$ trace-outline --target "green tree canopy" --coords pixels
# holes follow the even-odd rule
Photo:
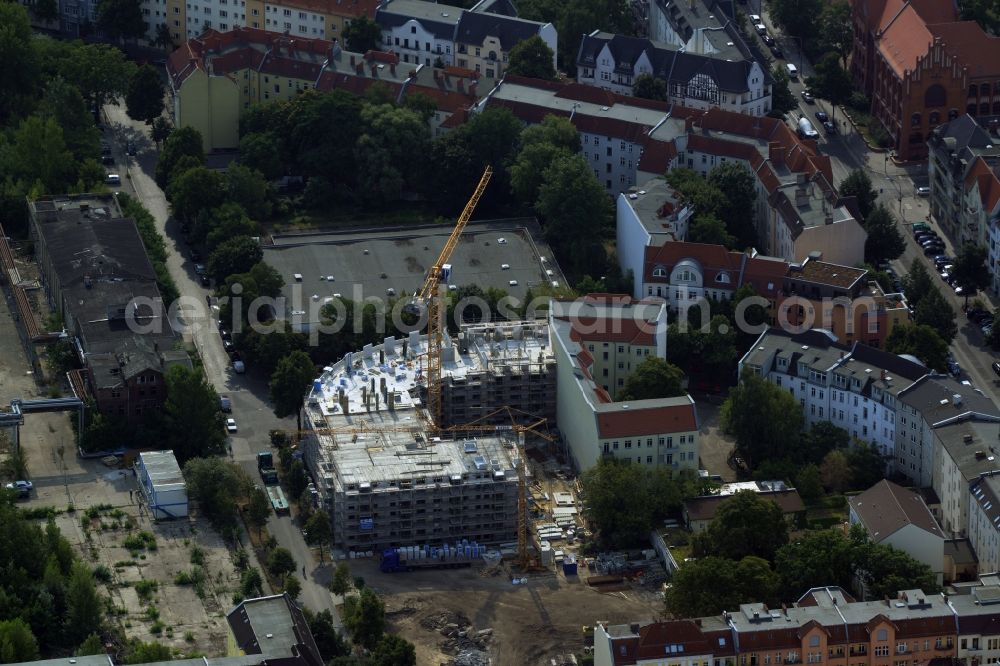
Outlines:
[[[845,0],[836,0],[825,5],[821,11],[820,22],[822,49],[828,52],[837,53],[842,67],[847,68],[847,60],[853,47],[854,41],[850,4]]]
[[[203,150],[202,137],[198,131],[190,127],[181,127],[173,131],[164,143],[156,168],[156,180],[160,187],[165,187],[169,184],[169,180],[173,174],[176,164],[182,157],[191,157],[199,164],[204,164],[205,159]]]
[[[263,527],[266,525],[270,516],[271,506],[269,498],[265,491],[261,488],[256,488],[249,492],[249,499],[245,511],[245,517],[248,524],[256,529],[259,536]]]
[[[350,633],[354,642],[372,650],[383,637],[386,625],[384,604],[371,588],[366,587],[360,591],[360,597],[350,597],[345,601],[345,605],[343,618],[344,624]]]
[[[100,0],[98,7],[97,25],[109,38],[117,40],[136,39],[144,36],[146,29],[146,24],[143,18],[142,9],[138,0]]]
[[[164,108],[164,86],[159,72],[148,64],[136,69],[130,80],[126,97],[126,107],[128,115],[135,120],[142,120],[148,124],[161,115]],[[114,2],[118,0],[102,0],[102,3]],[[135,0],[124,0],[130,2]]]
[[[204,227],[207,231],[204,236],[205,244],[209,251],[213,251],[224,242],[238,236],[247,236],[252,237],[260,235],[260,226],[248,217],[246,211],[238,204],[231,202],[227,202],[212,210],[204,217],[200,216],[195,231],[202,231],[198,227]]]
[[[865,260],[876,265],[880,262],[895,259],[902,255],[905,249],[905,242],[899,230],[894,216],[884,205],[878,204],[872,212],[863,219],[862,224],[868,235],[865,246]]]
[[[77,644],[86,639],[89,635],[98,631],[101,627],[103,603],[95,587],[92,573],[89,567],[80,562],[75,562],[66,589],[66,605],[67,609],[66,624],[66,630],[69,640],[73,644]]]
[[[7,663],[33,661],[39,659],[39,648],[37,640],[33,634],[29,625],[22,618],[15,618],[10,620],[0,621],[0,661]]]
[[[538,34],[520,41],[511,50],[509,56],[509,64],[507,68],[507,74],[513,74],[528,77],[547,80],[553,80],[556,76],[554,63],[555,55],[551,49]]]
[[[724,430],[736,438],[736,449],[751,466],[769,459],[780,459],[786,452],[788,443],[798,439],[804,426],[801,407],[790,393],[751,373],[745,373],[741,378],[739,385],[732,390],[722,408],[721,417]]]
[[[106,649],[101,638],[98,634],[94,633],[86,638],[80,645],[75,652],[75,656],[87,656],[105,654]]]
[[[642,361],[632,372],[628,377],[622,390],[617,397],[617,401],[673,397],[684,395],[685,391],[682,387],[684,376],[680,369],[664,360],[657,357],[651,356]]]
[[[219,454],[225,450],[225,434],[223,417],[219,409],[219,398],[213,386],[209,384],[200,370],[176,365],[168,369],[165,376],[167,396],[164,408],[168,441],[181,465],[188,459],[198,456]]]
[[[962,287],[967,308],[969,296],[981,289],[985,289],[990,283],[990,272],[987,266],[987,251],[985,247],[976,244],[966,243],[957,255],[955,263],[951,273],[955,279],[956,285]]]
[[[75,174],[73,158],[67,147],[62,129],[53,117],[43,118],[37,116],[30,116],[21,122],[14,134],[14,139],[9,161],[9,176],[31,183],[38,181],[46,192],[65,191]]]
[[[405,190],[418,182],[418,167],[421,157],[426,154],[430,144],[430,130],[419,114],[409,109],[384,104],[363,106],[361,114],[364,130],[356,142],[355,159],[357,166],[357,177],[364,197],[373,202],[397,201]]]
[[[306,537],[307,543],[319,547],[321,562],[323,559],[323,552],[324,546],[330,544],[332,537],[332,525],[330,517],[324,510],[317,510],[310,516],[305,525]]]
[[[225,175],[226,191],[230,200],[240,206],[256,219],[264,219],[270,216],[270,202],[271,188],[261,172],[240,164],[229,165]]]
[[[920,258],[916,258],[912,261],[910,269],[906,275],[902,278],[903,287],[909,305],[915,308],[924,297],[937,288],[926,268],[924,263]]]
[[[222,282],[230,275],[247,272],[258,262],[263,258],[263,252],[259,242],[252,237],[245,236],[234,236],[218,245],[208,258],[207,271],[217,282]]]
[[[154,641],[145,642],[137,640],[133,640],[129,645],[124,661],[127,664],[138,664],[153,663],[167,661],[171,661],[173,657],[170,647]]]
[[[224,177],[216,171],[203,166],[198,166],[187,170],[173,177],[171,182],[167,189],[167,195],[171,202],[174,213],[185,220],[194,220],[199,212],[212,209],[224,202],[226,195],[224,187],[225,181]]]
[[[248,133],[241,137],[239,148],[240,162],[250,168],[259,171],[267,180],[274,180],[282,175],[283,168],[279,151],[279,143],[273,131]]]
[[[238,500],[247,495],[250,485],[249,479],[245,472],[234,464],[217,457],[208,458],[192,458],[184,464],[183,471],[189,497],[197,502],[200,509],[217,528],[230,528],[236,524],[236,509]]]
[[[947,343],[941,338],[936,329],[926,325],[904,324],[897,324],[886,340],[886,351],[896,354],[910,354],[915,356],[919,359],[928,367],[941,372],[948,372],[947,360],[949,352]]]
[[[341,636],[334,625],[332,614],[329,609],[325,609],[314,615],[310,613],[307,617],[310,629],[324,663],[328,662],[333,658],[350,654],[350,646]]]
[[[696,215],[690,225],[687,238],[689,242],[724,246],[728,249],[734,249],[736,245],[736,238],[727,231],[725,224],[715,214],[708,213]]]
[[[399,636],[392,634],[386,634],[381,638],[368,658],[369,666],[416,666],[415,646]]]
[[[581,479],[587,498],[587,514],[597,527],[602,542],[614,548],[626,548],[645,541],[651,529],[671,512],[679,508],[682,500],[681,489],[665,469],[649,468],[617,459],[604,457],[598,460],[596,465],[584,473]]]
[[[841,196],[855,196],[862,218],[867,218],[875,208],[878,194],[874,189],[870,178],[865,170],[859,168],[851,171],[847,177],[840,183],[839,190]]]
[[[779,548],[775,556],[774,569],[780,574],[781,580],[782,598],[787,599],[796,598],[806,590],[819,586],[839,586],[846,590],[853,588],[853,563],[852,544],[844,536],[842,532],[831,530],[808,531],[794,541]]]
[[[734,609],[745,603],[756,602],[772,603],[779,583],[778,575],[771,571],[768,562],[756,557],[747,557],[736,563],[721,557],[709,556],[685,563],[674,575],[666,595],[666,610],[675,618],[714,616],[725,610]]]
[[[308,355],[301,351],[294,351],[279,362],[270,382],[270,399],[274,407],[274,414],[280,418],[296,414],[299,419],[299,428],[301,431],[301,409],[305,398],[305,394],[317,374],[315,367]]]
[[[347,50],[358,53],[365,53],[371,50],[379,50],[381,43],[381,28],[374,22],[363,15],[346,23],[342,32],[342,37],[346,45]]]
[[[715,555],[736,561],[747,556],[759,557],[769,561],[773,559],[776,551],[788,541],[788,530],[782,510],[775,502],[752,491],[741,491],[720,503],[714,518],[706,530],[694,536],[693,544],[697,555]]]
[[[633,86],[633,96],[659,101],[666,101],[668,97],[666,83],[664,79],[659,78],[647,73],[643,73],[636,77]]]
[[[850,75],[841,64],[841,57],[839,53],[829,52],[822,56],[815,64],[814,69],[815,75],[808,78],[806,82],[812,92],[823,99],[830,101],[832,118],[835,118],[837,106],[846,103],[854,91],[854,86]]]
[[[927,325],[937,331],[939,335],[949,345],[957,333],[957,325],[954,308],[947,302],[937,287],[933,286],[929,292],[921,298],[915,308],[914,321],[917,325]]]
[[[69,82],[60,75],[56,75],[47,82],[39,108],[39,115],[54,118],[63,131],[63,137],[67,147],[78,162],[98,154],[99,140],[100,134],[95,125],[93,115],[88,108],[78,87]],[[100,182],[103,182],[104,170],[100,165]]]
[[[787,113],[797,108],[798,103],[790,89],[790,81],[785,68],[779,63],[773,66],[771,70],[771,74],[773,82],[772,87],[772,108],[768,115],[772,117],[781,118]]]

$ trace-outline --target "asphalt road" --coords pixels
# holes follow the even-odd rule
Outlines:
[[[177,326],[186,341],[195,345],[199,352],[208,378],[220,395],[228,396],[232,403],[231,417],[236,419],[238,432],[230,438],[232,459],[246,469],[252,478],[257,478],[256,452],[269,449],[269,432],[274,429],[295,430],[295,418],[277,419],[269,404],[266,378],[257,376],[251,366],[246,374],[235,374],[217,330],[217,313],[206,305],[210,290],[201,285],[187,246],[183,242],[178,224],[170,218],[169,204],[154,178],[158,154],[155,144],[148,138],[148,127],[127,117],[123,106],[107,105],[104,110],[108,126],[104,133],[104,140],[110,143],[118,165],[107,168],[110,173],[114,168],[123,177],[121,190],[139,198],[154,217],[158,229],[165,239],[168,253],[167,265],[181,296],[181,303],[173,304]],[[299,601],[315,612],[329,609],[340,627],[334,598],[326,587],[332,574],[328,556],[321,567],[304,540],[299,527],[287,516],[278,517],[272,513],[267,529],[281,545],[292,553],[300,567],[307,567]],[[132,141],[137,149],[134,158],[124,154],[128,141]]]
[[[1000,404],[1000,383],[991,368],[992,362],[1000,357],[985,344],[980,330],[966,319],[962,310],[965,300],[954,293],[954,289],[940,278],[931,260],[925,256],[912,237],[912,223],[919,222],[929,223],[945,241],[948,256],[956,256],[955,247],[931,217],[927,199],[917,196],[915,188],[928,184],[927,164],[923,163],[911,165],[896,165],[886,153],[876,153],[869,150],[862,138],[845,119],[842,109],[834,109],[827,101],[818,99],[812,104],[803,101],[801,94],[805,88],[804,79],[813,73],[812,66],[800,52],[798,40],[782,35],[775,30],[765,10],[752,13],[760,13],[769,32],[778,41],[786,58],[775,62],[781,65],[790,61],[799,69],[799,78],[790,82],[790,89],[799,105],[787,115],[793,130],[799,117],[805,115],[822,134],[818,142],[820,152],[830,157],[834,183],[837,187],[855,169],[864,168],[879,193],[879,200],[894,213],[907,243],[905,253],[891,264],[898,275],[905,275],[915,258],[923,261],[946,299],[955,309],[959,330],[950,350],[962,369],[958,379],[968,380]],[[834,119],[838,130],[833,136],[825,134],[815,116],[815,111],[824,111]],[[1000,299],[986,292],[981,292],[975,296],[987,302],[990,310],[997,310]],[[765,54],[769,49],[755,36]]]

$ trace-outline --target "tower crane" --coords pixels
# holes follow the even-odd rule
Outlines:
[[[442,418],[441,378],[441,353],[446,307],[439,291],[442,279],[448,279],[443,270],[458,243],[459,238],[488,184],[493,172],[491,166],[487,165],[474,192],[468,201],[438,258],[428,272],[427,279],[415,296],[416,303],[424,305],[427,315],[427,405],[433,429],[437,430],[441,428]]]

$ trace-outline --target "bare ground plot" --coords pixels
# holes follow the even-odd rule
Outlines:
[[[536,574],[528,577],[528,584],[514,586],[504,574],[483,578],[477,568],[440,571],[424,571],[395,574],[380,574],[374,561],[351,561],[352,574],[364,576],[367,584],[383,595],[392,632],[398,633],[416,645],[418,664],[448,664],[455,658],[457,649],[476,649],[477,641],[493,660],[492,664],[527,666],[549,663],[548,659],[560,653],[581,653],[585,644],[582,626],[593,626],[595,621],[628,622],[652,618],[662,613],[662,601],[651,594],[624,593],[602,594],[589,588],[583,580],[568,581],[559,574]],[[466,633],[466,637],[458,636],[455,628]],[[488,636],[477,634],[489,629]]]
[[[706,400],[698,400],[696,404],[700,426],[699,453],[701,469],[707,469],[710,474],[722,476],[723,481],[732,482],[737,480],[736,471],[727,463],[734,446],[734,440],[721,432],[719,421],[720,406]]]
[[[115,507],[104,505],[59,515],[57,525],[80,551],[83,559],[103,573],[105,590],[110,597],[116,621],[122,625],[126,636],[148,641],[154,639],[184,653],[196,652],[222,656],[227,652],[225,611],[231,606],[233,592],[238,586],[238,579],[227,546],[210,527],[197,521],[186,521],[150,523],[135,504]]]

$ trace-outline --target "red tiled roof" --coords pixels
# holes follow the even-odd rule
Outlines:
[[[629,318],[573,317],[558,317],[571,323],[570,338],[575,341],[621,342],[638,345],[651,346],[656,343],[652,331],[648,330],[652,325]]]
[[[682,260],[691,259],[701,265],[703,286],[718,289],[736,290],[744,284],[750,284],[760,296],[776,298],[782,287],[782,281],[788,270],[788,264],[781,260],[752,257],[741,252],[727,250],[725,246],[684,242],[669,242],[657,247],[651,246],[645,249],[643,281],[657,283],[669,283],[671,270]],[[665,277],[653,276],[655,267],[663,267],[667,273]],[[715,281],[718,275],[724,272],[729,275],[729,283]]]
[[[605,439],[618,437],[650,435],[664,433],[697,431],[698,427],[695,407],[692,401],[687,404],[642,408],[619,409],[611,412],[600,412],[596,413],[599,437]]]
[[[395,65],[399,63],[399,55],[393,52],[386,52],[374,50],[368,50],[363,57],[365,61],[375,61]]]
[[[887,23],[883,21],[881,37],[878,42],[878,48],[883,57],[898,76],[902,77],[903,73],[915,69],[919,58],[927,53],[933,38],[924,21],[910,5],[906,5],[893,17]],[[886,13],[891,9],[891,2]]]
[[[641,157],[638,163],[638,170],[653,173],[661,174],[666,173],[671,163],[677,156],[678,152],[674,141],[665,142],[656,140],[646,136],[643,142],[643,149]]]
[[[469,120],[469,112],[465,109],[460,109],[452,114],[441,123],[440,128],[451,129],[461,126]]]
[[[1000,38],[989,35],[974,21],[956,21],[957,22],[931,24],[927,26],[930,33],[942,40],[948,53],[956,57],[961,65],[965,66],[972,77],[995,76],[1000,73]]]
[[[991,214],[1000,202],[1000,179],[997,174],[985,161],[982,157],[977,157],[965,180],[966,187],[970,188],[974,182],[978,185],[980,197],[984,210]]]
[[[718,656],[717,648],[719,648],[718,637],[709,637],[694,620],[684,620],[670,621],[651,623],[639,629],[639,643],[636,650],[635,660],[646,659],[659,660],[666,654],[670,654],[672,659],[695,655],[711,655]],[[714,632],[725,638],[727,644],[732,642],[728,632]],[[669,646],[676,646],[681,652],[669,652],[665,649]]]

